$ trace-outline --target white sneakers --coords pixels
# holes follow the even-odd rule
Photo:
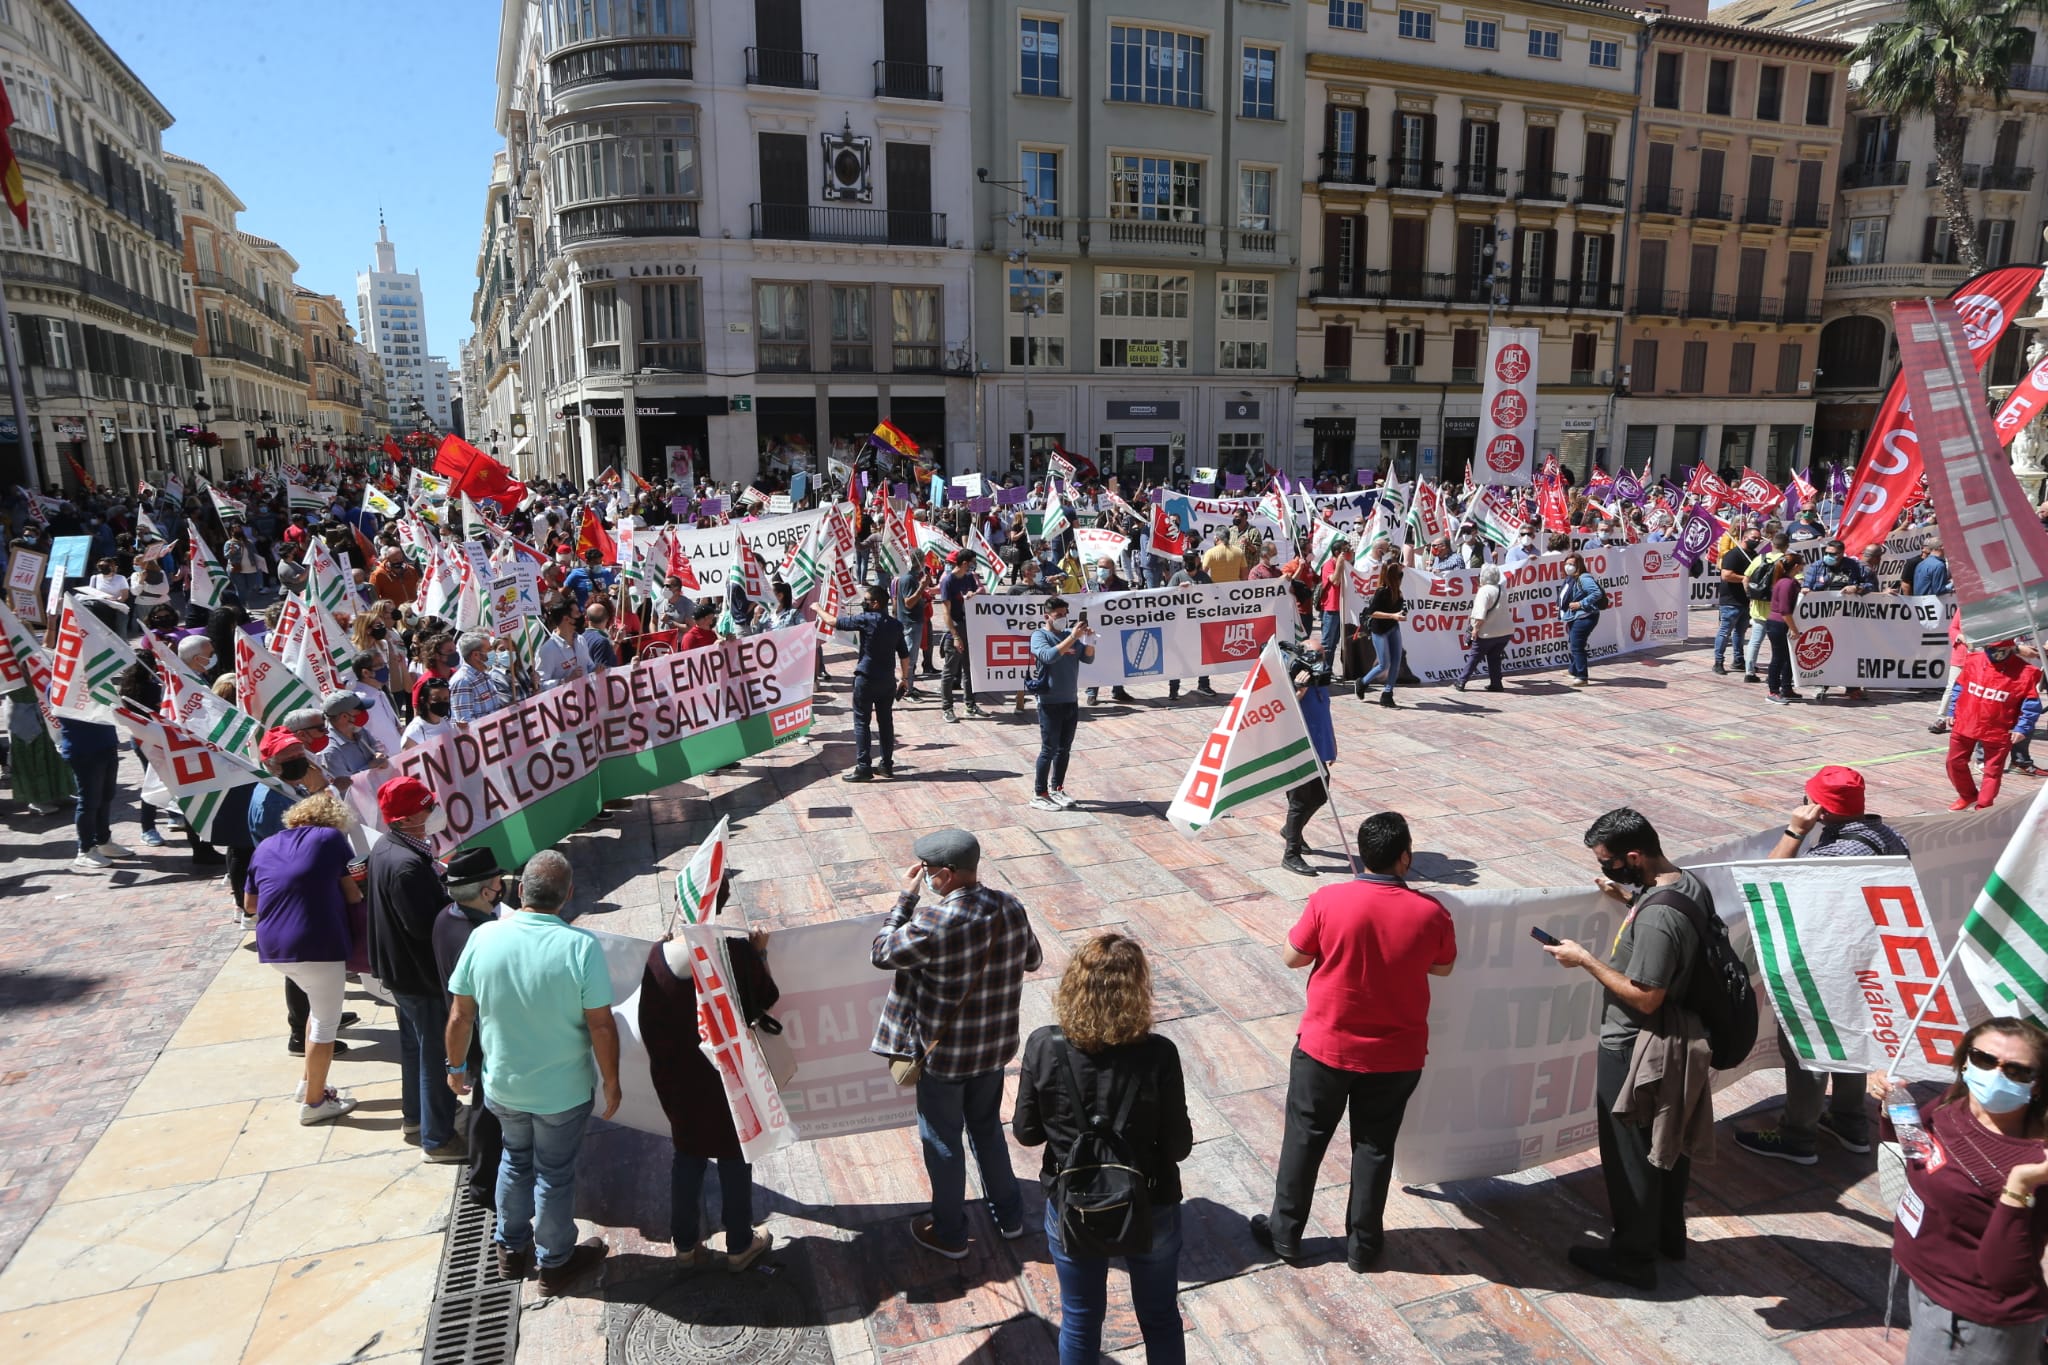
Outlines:
[[[1046,794],[1034,796],[1029,803],[1030,807],[1039,810],[1055,812],[1074,808],[1078,803],[1065,793],[1063,789],[1055,789]]]
[[[344,1097],[331,1087],[326,1089],[319,1104],[302,1104],[299,1121],[302,1126],[310,1126],[339,1119],[352,1111],[358,1102],[351,1097]]]
[[[1061,809],[1073,809],[1078,803],[1066,793],[1064,789],[1054,788],[1049,794],[1052,801]]]
[[[111,859],[95,848],[87,848],[81,850],[74,858],[71,865],[74,871],[93,871],[109,867]]]
[[[108,857],[126,857],[133,856],[132,851],[124,846],[110,840],[97,845],[96,851]]]
[[[1056,812],[1063,808],[1048,795],[1036,795],[1028,802],[1031,808],[1043,811]]]

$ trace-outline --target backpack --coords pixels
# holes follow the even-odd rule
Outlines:
[[[1582,574],[1575,585],[1581,590],[1577,602],[1582,610],[1596,614],[1605,610],[1609,604],[1609,599],[1603,585],[1589,574]],[[1593,584],[1588,591],[1584,585],[1589,581]]]
[[[1679,910],[1691,924],[1700,943],[1700,955],[1684,1006],[1699,1014],[1710,1045],[1712,1067],[1727,1071],[1743,1063],[1758,1042],[1759,1010],[1748,967],[1734,949],[1724,923],[1688,897],[1669,887],[1649,892],[1642,904],[1660,903]]]
[[[1147,1176],[1138,1166],[1122,1131],[1127,1124],[1140,1086],[1136,1078],[1129,1079],[1114,1120],[1106,1121],[1087,1104],[1073,1060],[1071,1046],[1062,1039],[1060,1053],[1063,1080],[1079,1132],[1065,1156],[1049,1194],[1056,1216],[1062,1244],[1070,1257],[1143,1254],[1153,1247],[1153,1232]]]
[[[1759,554],[1746,571],[1743,584],[1745,595],[1751,601],[1768,601],[1771,595],[1774,564]]]

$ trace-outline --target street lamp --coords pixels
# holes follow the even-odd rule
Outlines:
[[[209,414],[213,406],[203,392],[195,392],[191,407],[195,412],[201,429],[210,433]],[[213,470],[210,457],[201,456],[206,460],[209,476]],[[196,461],[193,473],[196,473]],[[199,447],[204,450],[206,446]],[[190,448],[188,442],[188,454]]]
[[[1007,253],[1006,262],[1020,274],[1024,294],[1022,390],[1024,417],[1022,438],[1023,482],[1027,490],[1031,485],[1032,431],[1034,424],[1030,393],[1032,354],[1030,320],[1041,311],[1037,286],[1042,284],[1042,274],[1032,268],[1029,251],[1040,239],[1035,223],[1035,215],[1041,204],[1026,181],[991,180],[985,167],[976,169],[977,179],[984,184],[1007,190],[1020,196],[1020,210],[1005,215],[1007,223],[1017,230],[1025,246]],[[1009,297],[1010,286],[1006,269],[1005,300]]]

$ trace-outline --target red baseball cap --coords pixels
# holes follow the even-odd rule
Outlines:
[[[274,759],[288,749],[295,747],[302,747],[303,741],[291,730],[281,727],[274,727],[263,734],[258,747],[260,757],[265,760]]]
[[[429,788],[415,777],[399,776],[386,781],[377,791],[379,812],[387,823],[415,816],[437,804],[437,799]]]
[[[1829,814],[1848,817],[1862,815],[1865,810],[1866,791],[1864,778],[1859,772],[1846,766],[1831,765],[1821,769],[1806,782],[1804,790],[1808,799]]]

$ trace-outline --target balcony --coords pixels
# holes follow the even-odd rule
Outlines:
[[[1393,190],[1406,190],[1442,193],[1442,162],[1395,157],[1389,159],[1386,187]]]
[[[1099,250],[1148,255],[1166,254],[1196,256],[1204,254],[1211,245],[1210,228],[1200,223],[1167,219],[1130,218],[1092,220],[1086,245]]]
[[[1791,214],[1790,227],[1795,230],[1828,230],[1831,222],[1831,205],[1819,202],[1794,203]]]
[[[1710,320],[1725,321],[1731,318],[1734,310],[1731,296],[1701,291],[1689,291],[1682,296],[1679,317],[1689,320]]]
[[[1505,173],[1503,168],[1495,166],[1460,164],[1455,167],[1454,193],[1466,196],[1505,197]]]
[[[558,94],[586,85],[603,82],[647,80],[692,80],[692,47],[685,43],[630,42],[583,48],[551,58],[548,63],[550,87]]]
[[[945,213],[832,206],[787,205],[753,203],[752,207],[752,237],[758,239],[927,247],[946,246],[946,217]]]
[[[1820,322],[1820,310],[1818,304],[1803,300],[1786,300],[1778,320],[1785,324],[1804,324]]]
[[[1370,187],[1376,184],[1374,169],[1375,155],[1367,153],[1327,151],[1321,152],[1321,169],[1318,177],[1319,183]]]
[[[1679,318],[1683,316],[1683,308],[1680,294],[1676,291],[1660,290],[1639,287],[1631,298],[1630,315],[1640,318]]]
[[[1447,303],[1453,299],[1455,280],[1451,274],[1409,271],[1367,270],[1350,278],[1334,280],[1312,287],[1311,297],[1329,300],[1394,300],[1410,302]]]
[[[1670,185],[1651,185],[1644,188],[1640,211],[1647,215],[1683,216],[1683,191]]]
[[[942,101],[942,67],[932,65],[877,59],[874,63],[875,97],[932,101]],[[809,88],[815,88],[814,80]]]
[[[2010,89],[2040,92],[2048,91],[2048,66],[2039,65],[2017,64],[2011,68],[2008,85]]]
[[[816,53],[765,48],[749,47],[745,49],[747,84],[808,90],[818,90],[818,61]]]
[[[1742,222],[1746,225],[1781,226],[1783,221],[1783,201],[1764,197],[1751,196],[1743,199]]]
[[[1889,293],[1911,294],[1929,291],[1946,291],[1966,280],[1969,272],[1962,265],[1921,263],[1875,264],[1829,266],[1825,278],[1825,291],[1830,294],[1840,291],[1869,289]]]
[[[636,347],[637,361],[640,372],[660,371],[682,373],[702,373],[705,367],[703,346],[701,342],[642,343]]]
[[[647,199],[604,202],[561,209],[556,216],[560,240],[566,244],[612,237],[652,237],[665,236],[694,237],[699,235],[698,206],[695,201]]]
[[[1617,286],[1596,281],[1576,281],[1565,279],[1511,278],[1508,282],[1507,303],[1512,308],[1582,309],[1618,311],[1620,307],[1620,294]]]
[[[1241,226],[1228,234],[1227,239],[1230,254],[1236,259],[1279,260],[1286,250],[1287,236],[1277,230]]]
[[[18,250],[0,251],[0,268],[10,282],[56,286],[75,290],[80,287],[80,268],[76,263],[49,256]]]
[[[1564,203],[1567,198],[1567,186],[1569,178],[1565,173],[1546,170],[1525,170],[1519,173],[1519,189],[1515,198],[1525,202],[1549,202]]]
[[[1841,173],[1841,186],[1845,189],[1858,189],[1902,186],[1907,183],[1911,163],[1907,161],[1882,161],[1880,162],[1858,163],[1844,167]]]
[[[1590,177],[1582,175],[1578,177],[1579,191],[1573,203],[1583,207],[1604,208],[1619,211],[1626,207],[1626,182],[1608,177]]]
[[[1692,218],[1698,221],[1712,221],[1731,222],[1734,217],[1734,197],[1730,194],[1713,194],[1695,192]]]
[[[1782,320],[1781,299],[1773,297],[1737,295],[1730,318],[1737,323],[1776,323]]]
[[[2034,171],[2032,167],[2005,166],[1972,163],[1961,166],[1961,179],[1965,188],[1989,190],[2023,191],[2029,189],[2033,183]],[[1937,165],[1929,162],[1924,171],[1924,185],[1929,188],[1937,187],[1939,182]]]

